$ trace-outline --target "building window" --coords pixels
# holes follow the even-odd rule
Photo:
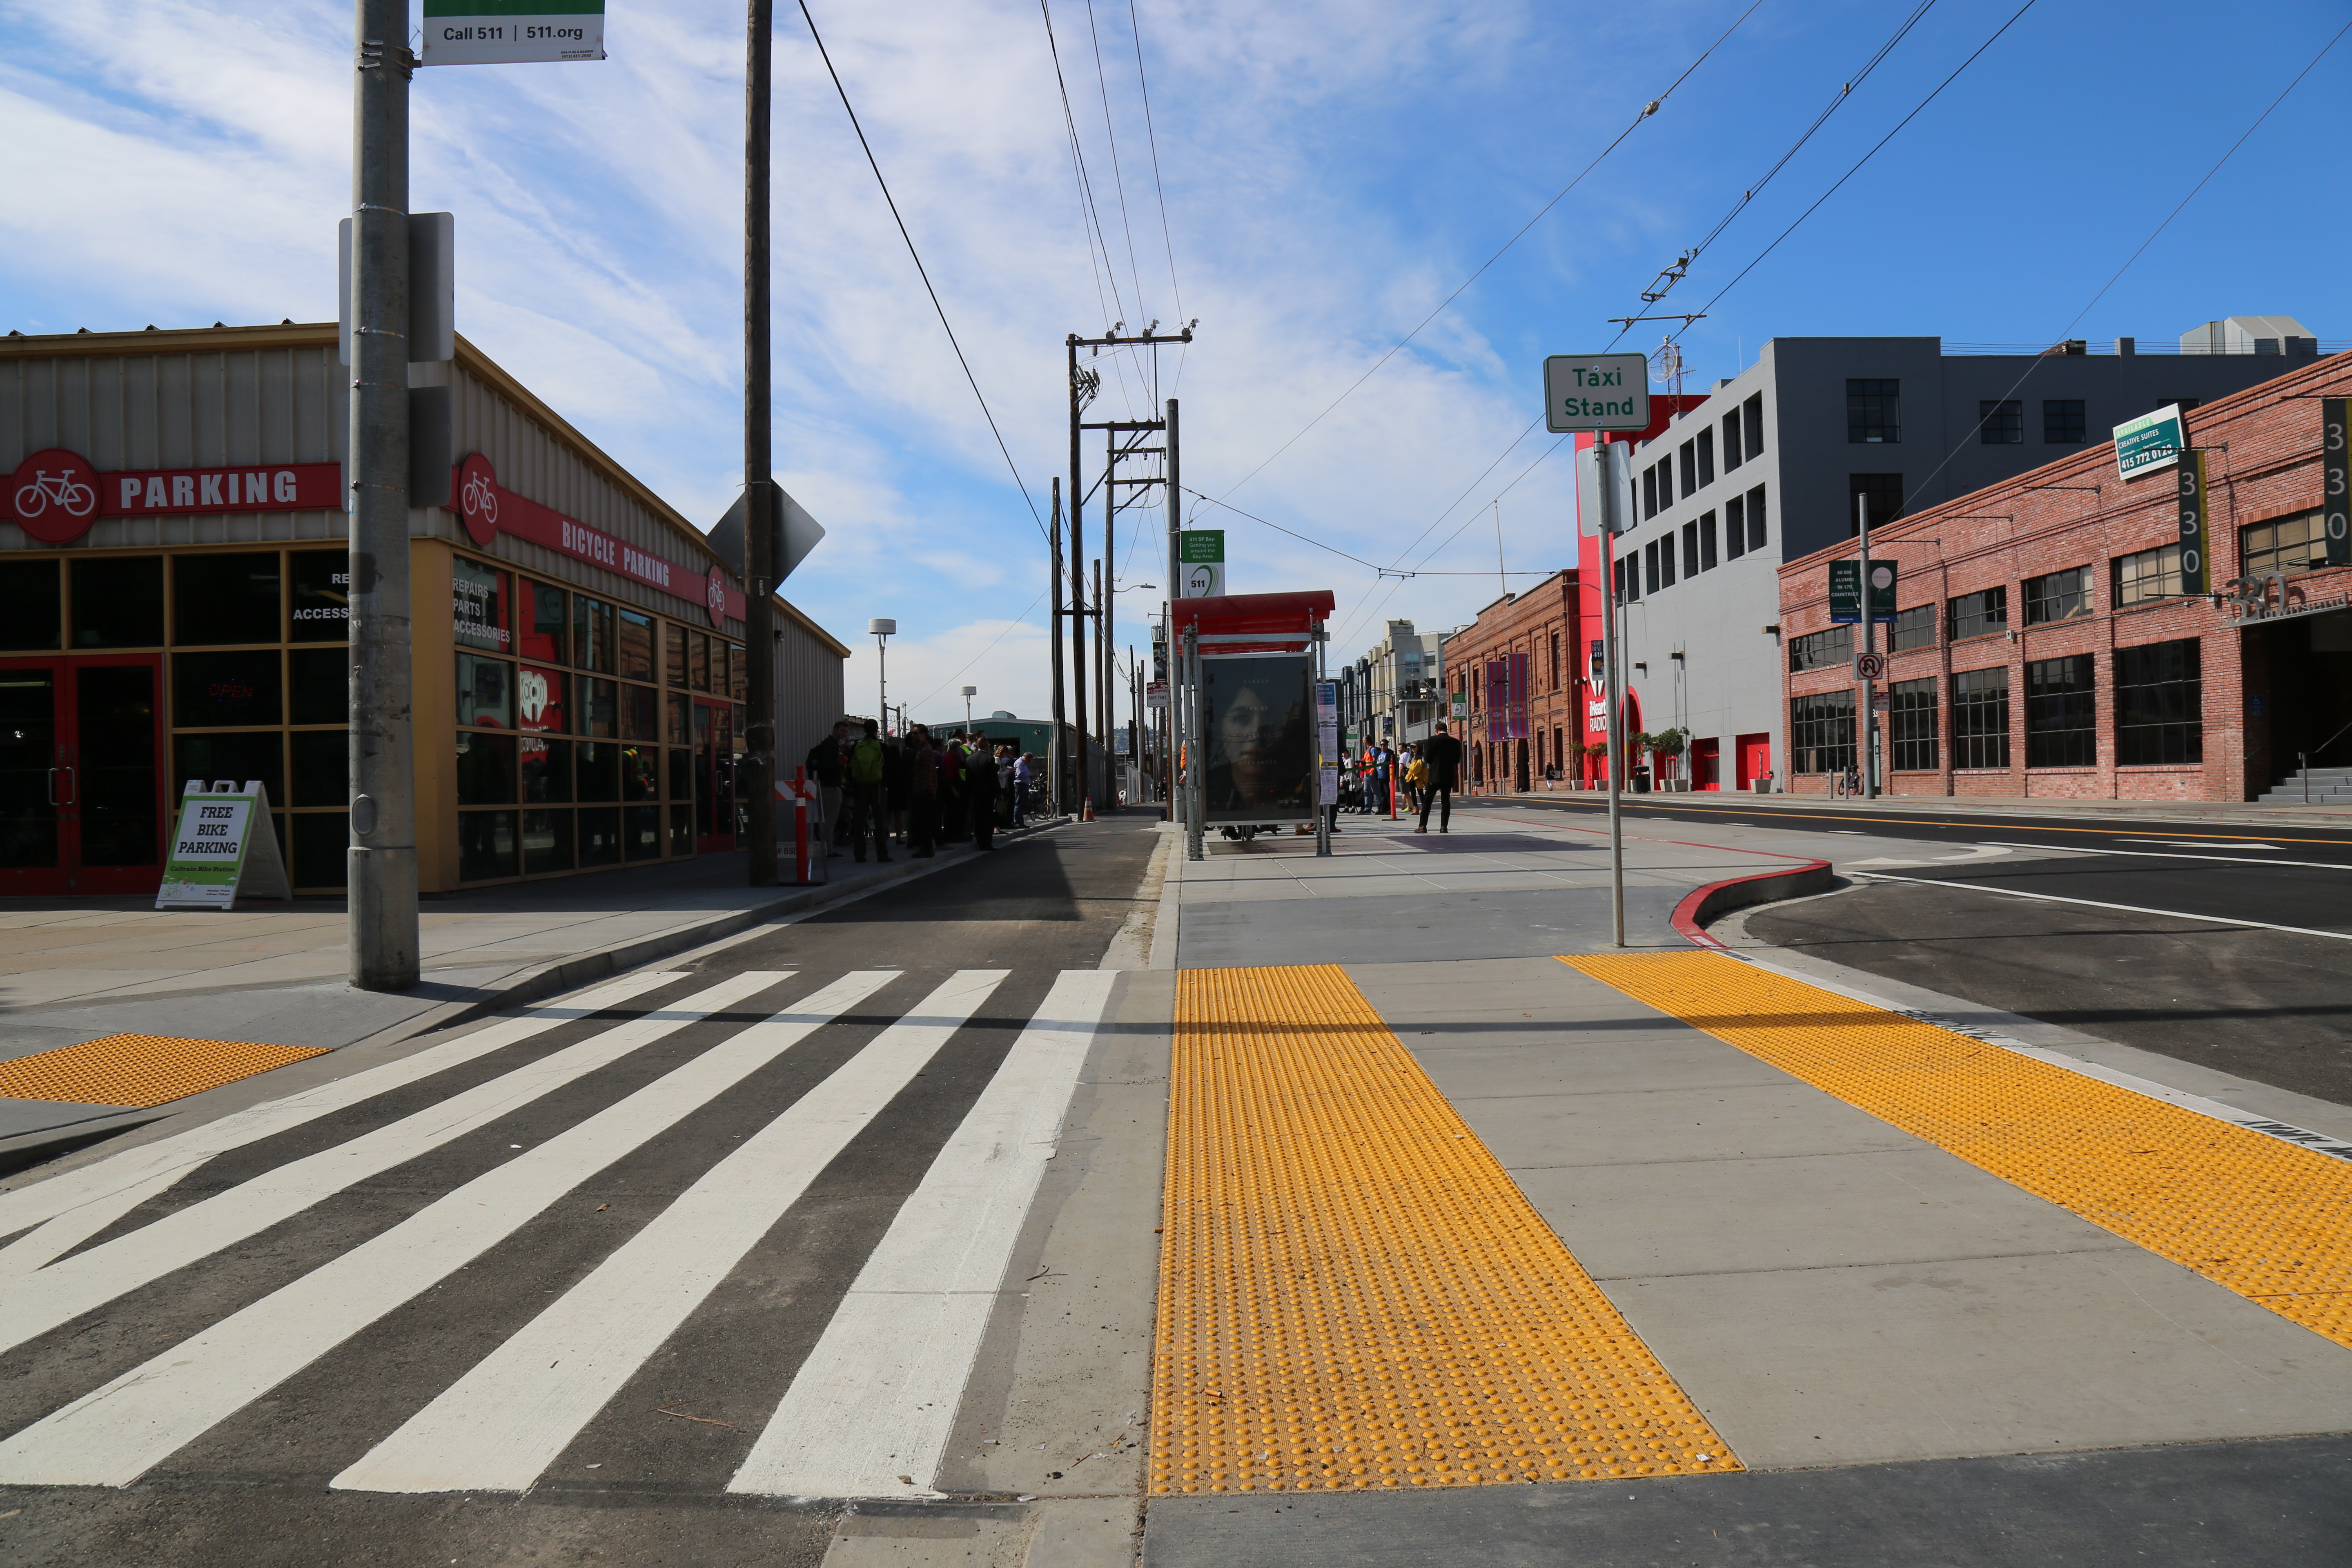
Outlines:
[[[1853,658],[1853,626],[1838,626],[1825,630],[1791,638],[1789,643],[1791,672],[1799,672],[1850,665]]]
[[[1763,550],[1767,542],[1766,487],[1759,485],[1748,490],[1746,497],[1748,518],[1748,549],[1751,552]]]
[[[1713,570],[1717,564],[1717,520],[1715,511],[1707,511],[1698,521],[1698,570]]]
[[[1698,482],[1695,447],[1695,442],[1686,441],[1681,445],[1678,452],[1681,476],[1680,492],[1681,498],[1687,498],[1696,493]]]
[[[2091,568],[2083,566],[2027,579],[2024,584],[2025,624],[2032,626],[2091,615]]]
[[[1735,496],[1726,502],[1724,510],[1724,542],[1726,560],[1738,559],[1746,551],[1746,537],[1745,498]]]
[[[1790,707],[1790,745],[1794,753],[1793,771],[1799,773],[1832,773],[1848,771],[1855,764],[1853,691],[1847,689],[1792,698]]]
[[[1890,631],[1889,651],[1902,651],[1935,646],[1937,615],[1936,606],[1928,604],[1900,610]]]
[[[2023,422],[2021,399],[1980,400],[1979,440],[1982,445],[2021,444],[2023,439]]]
[[[1903,513],[1904,493],[1903,475],[1899,473],[1854,473],[1849,475],[1846,528],[1850,537],[1857,535],[1860,528],[1859,506],[1855,498],[1864,498],[1867,501],[1869,521],[1874,528],[1897,520]]]
[[[1762,395],[1759,392],[1746,400],[1740,410],[1744,431],[1743,449],[1748,459],[1753,459],[1761,454],[1763,444],[1763,422]]]
[[[2182,595],[2186,590],[2181,547],[2174,543],[2117,558],[2115,563],[2115,604],[2119,609],[2145,603]]]
[[[1643,574],[1647,592],[1654,595],[1660,590],[1661,584],[1658,568],[1658,542],[1653,541],[1644,546],[1643,558]]]
[[[1900,443],[1901,437],[1899,380],[1893,378],[1849,379],[1846,384],[1850,444]]]
[[[1560,687],[1560,640],[1557,632],[1549,636],[1549,660],[1550,684],[1553,690]]]
[[[2241,574],[2250,576],[2272,573],[2296,574],[2326,564],[2325,536],[2319,510],[2254,524],[2241,530]]]
[[[2085,402],[2081,399],[2044,399],[2042,405],[2045,443],[2080,445],[2087,440]]]
[[[2096,762],[2096,714],[2092,658],[2088,654],[2029,662],[2026,667],[2027,767],[2094,767]]]
[[[1738,468],[1743,460],[1739,413],[1735,409],[1721,419],[1723,458],[1723,467],[1727,474]]]
[[[1696,576],[1700,569],[1697,522],[1692,521],[1684,524],[1682,529],[1683,573],[1684,576]]]
[[[1616,596],[1621,605],[1638,601],[1641,596],[1641,557],[1631,552],[1614,561]]]
[[[2124,766],[2202,763],[2200,640],[2191,638],[2115,650],[2117,762]]]
[[[2007,630],[2008,623],[2006,586],[2002,585],[1956,597],[1949,601],[1949,639],[1954,642]]]
[[[2010,735],[2008,708],[2008,669],[2004,667],[1956,673],[1952,679],[1952,727],[1955,767],[1958,769],[2007,769],[2010,764]]]
[[[1925,772],[1937,768],[1937,707],[1936,680],[1932,678],[1893,683],[1889,689],[1892,766],[1895,771]]]
[[[1714,433],[1709,429],[1701,431],[1696,438],[1698,472],[1698,483],[1701,488],[1713,482],[1715,476]]]
[[[1643,469],[1642,476],[1643,505],[1644,521],[1655,517],[1659,504],[1656,468],[1653,467]]]

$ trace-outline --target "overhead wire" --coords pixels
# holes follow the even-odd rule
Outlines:
[[[1161,222],[1172,294],[1176,309],[1175,320],[1181,322],[1186,321],[1172,245],[1172,234],[1168,216],[1156,143],[1156,133],[1145,73],[1139,27],[1135,0],[1129,0],[1131,37],[1135,50],[1140,99],[1144,113],[1154,182],[1154,189]],[[1181,376],[1190,344],[1186,343],[1179,350],[1179,363],[1171,394],[1181,387]]]
[[[1047,534],[1045,521],[1021,475],[951,325],[880,167],[804,0],[799,0],[800,8],[850,121],[949,341],[1007,465],[1042,536]]]
[[[1092,49],[1097,68],[1098,84],[1105,119],[1107,142],[1110,151],[1114,170],[1114,189],[1118,198],[1130,268],[1130,278],[1135,287],[1138,314],[1148,314],[1132,235],[1131,220],[1124,193],[1123,174],[1117,146],[1115,127],[1108,95],[1107,75],[1101,53],[1093,0],[1085,0]]]
[[[1123,319],[1127,310],[1116,279],[1116,265],[1103,231],[1098,206],[1094,195],[1058,51],[1058,42],[1051,17],[1049,0],[1039,0],[1066,125],[1080,198],[1082,227],[1088,246],[1090,268],[1094,268],[1098,301],[1107,326],[1113,320],[1110,309],[1100,299],[1107,271],[1112,304],[1117,306],[1118,319]],[[1120,369],[1118,384],[1131,419],[1135,412],[1133,395]]]

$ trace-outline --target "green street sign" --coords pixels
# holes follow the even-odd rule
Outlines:
[[[2126,479],[2176,463],[2186,446],[2181,410],[2176,404],[2112,427],[2119,476]]]
[[[1185,530],[1179,532],[1179,558],[1181,563],[1223,563],[1225,559],[1223,530]]]
[[[1832,624],[1858,624],[1862,619],[1861,561],[1857,560],[1832,561],[1829,566],[1829,593],[1830,618]],[[1885,560],[1871,561],[1871,620],[1885,625],[1896,619],[1897,569],[1895,563]]]
[[[507,63],[591,61],[604,59],[604,0],[423,0],[421,64],[427,66]]]

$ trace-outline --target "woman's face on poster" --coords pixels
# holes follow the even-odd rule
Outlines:
[[[1231,767],[1234,785],[1246,798],[1261,797],[1269,786],[1281,716],[1257,688],[1244,685],[1219,716],[1218,733],[1222,760]]]

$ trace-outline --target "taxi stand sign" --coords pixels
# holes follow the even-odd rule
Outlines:
[[[604,60],[604,0],[424,0],[420,62],[427,66]]]
[[[271,822],[265,784],[248,780],[240,790],[233,781],[221,781],[207,787],[202,780],[187,781],[180,816],[159,886],[154,908],[232,910],[239,894],[290,900],[290,885]]]
[[[1547,428],[1553,433],[1647,430],[1652,421],[1646,356],[1639,353],[1549,356],[1543,362]]]

